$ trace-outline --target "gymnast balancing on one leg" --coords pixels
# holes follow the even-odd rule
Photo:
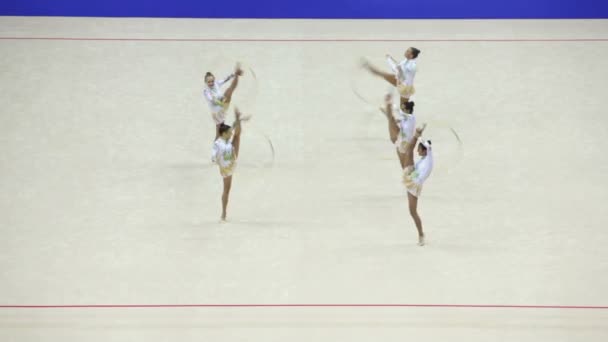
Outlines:
[[[220,122],[218,129],[219,136],[213,144],[212,153],[212,162],[217,163],[219,167],[220,173],[223,178],[222,211],[221,220],[224,221],[226,220],[229,196],[232,184],[232,179],[237,163],[240,145],[240,140],[242,129],[241,122],[249,119],[249,117],[243,117],[241,112],[235,108],[235,113],[236,119],[232,127]]]
[[[419,140],[427,124],[416,129],[412,137],[403,149],[404,153],[399,152],[399,156],[400,160],[403,164],[403,181],[408,193],[408,201],[410,214],[414,220],[418,233],[419,240],[418,244],[422,247],[425,243],[425,237],[420,217],[417,211],[418,201],[422,190],[423,184],[430,175],[433,168],[433,154],[430,140]],[[389,96],[387,96],[387,112],[392,118],[392,104]],[[414,149],[417,145],[417,154],[421,157],[417,162],[414,162]],[[394,137],[391,133],[391,141]]]
[[[373,74],[382,78],[392,85],[396,87],[401,97],[400,105],[402,105],[409,101],[410,97],[415,93],[414,80],[417,69],[417,58],[420,53],[419,49],[413,47],[409,47],[404,54],[405,59],[398,64],[390,55],[386,55],[389,66],[393,72],[392,73],[384,72],[368,63],[370,62],[364,61],[363,66]]]
[[[243,72],[239,63],[237,63],[234,73],[222,80],[216,81],[215,76],[210,72],[205,73],[205,82],[207,86],[203,92],[212,112],[212,117],[216,125],[216,134],[215,139],[219,138],[219,128],[226,118],[226,112],[228,111],[232,96],[238,84],[239,79]],[[224,93],[221,91],[221,87],[233,78],[233,81]]]

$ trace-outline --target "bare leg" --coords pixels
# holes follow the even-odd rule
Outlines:
[[[224,102],[228,104],[232,101],[231,100],[232,96],[238,84],[239,79],[242,74],[242,71],[240,67],[240,64],[237,64],[235,72],[235,76],[233,80],[228,88],[224,93]]]
[[[240,76],[235,76],[233,80],[230,85],[224,93],[224,102],[227,104],[231,102],[231,99],[233,94],[235,90],[238,85],[238,83]]]
[[[418,198],[410,193],[408,191],[408,201],[410,214],[414,221],[418,232],[419,238],[419,245],[424,245],[424,234],[421,220],[417,212],[417,208]]]
[[[419,138],[426,127],[426,124],[423,124],[421,127],[417,128],[413,138],[409,142],[406,147],[406,158],[404,167],[406,167],[414,165],[414,149],[417,143],[418,139]]]
[[[232,176],[228,176],[228,177],[223,178],[223,184],[222,205],[222,214],[221,218],[222,220],[226,220],[227,213],[227,209],[228,201],[232,183]]]
[[[395,119],[390,115],[384,111],[383,111],[386,115],[388,120],[388,124],[389,136],[391,141],[393,145],[396,143],[398,135],[400,131],[400,130]],[[401,168],[402,170],[405,166],[405,158],[406,158],[405,154],[399,152],[399,150],[396,150],[397,155],[400,162]]]
[[[396,143],[398,136],[400,130],[394,117],[392,117],[392,114],[385,109],[382,109],[382,111],[385,115],[387,117],[388,123],[389,136],[390,140],[393,144]]]
[[[233,136],[232,143],[234,150],[235,158],[239,158],[238,157],[240,146],[240,140],[242,129],[241,121],[242,113],[237,109],[235,109],[236,120],[234,124],[234,134]]]
[[[397,85],[397,80],[396,76],[392,73],[384,72],[378,69],[370,64],[366,62],[364,65],[365,68],[373,74],[382,78],[392,85],[395,86]]]

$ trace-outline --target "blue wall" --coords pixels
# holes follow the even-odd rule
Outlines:
[[[4,0],[0,0],[0,15],[31,16],[85,16],[108,17],[178,17],[201,18],[371,18],[379,19],[446,18],[482,18],[486,19],[497,18],[608,18],[608,0],[377,0],[173,0]]]

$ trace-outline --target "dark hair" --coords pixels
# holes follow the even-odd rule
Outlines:
[[[413,57],[416,58],[417,58],[421,51],[418,49],[414,47],[410,47],[410,48],[412,52]]]
[[[210,72],[206,72],[205,76],[204,77],[204,78],[206,81],[207,77],[211,76],[213,77],[214,75]]]
[[[415,112],[414,111],[414,109],[415,103],[413,101],[409,101],[405,103],[404,102],[405,111],[411,113]]]
[[[226,132],[231,129],[231,126],[223,123],[221,123],[219,127],[218,131],[220,135],[224,134]]]

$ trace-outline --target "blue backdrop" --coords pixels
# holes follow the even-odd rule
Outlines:
[[[85,16],[108,17],[178,17],[201,18],[365,18],[381,19],[480,18],[486,19],[499,18],[608,18],[608,0],[410,0],[237,0],[73,0],[0,0],[0,15],[29,16]]]

